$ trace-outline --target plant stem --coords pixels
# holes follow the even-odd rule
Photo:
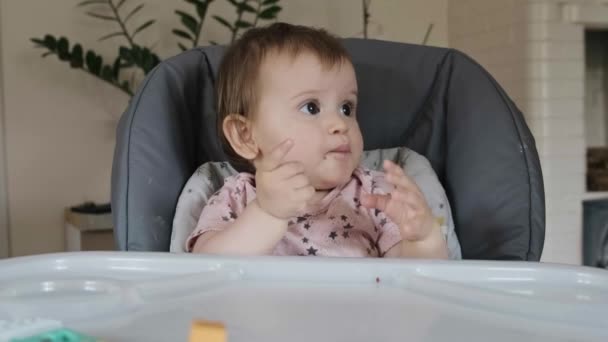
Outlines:
[[[126,27],[126,26],[122,20],[118,11],[112,0],[107,0],[110,7],[115,16],[118,23],[127,40],[131,47],[132,49],[135,45],[133,38],[130,35]]]
[[[256,12],[255,18],[254,20],[253,27],[256,27],[259,19],[259,16],[261,11],[262,5],[262,1],[264,0],[257,0],[258,6]]]
[[[432,22],[428,27],[424,38],[422,42],[422,45],[426,45],[427,43],[433,28],[434,24]]]
[[[207,13],[208,8],[210,4],[213,0],[206,0],[205,3],[204,9],[202,16],[200,16],[200,20],[199,25],[197,28],[197,32],[195,37],[194,38],[192,47],[194,48],[198,46],[201,34],[204,21],[205,18]]]
[[[371,0],[362,0],[363,18],[363,36],[366,40],[368,37],[368,30],[369,20],[371,15],[369,11],[370,3],[371,5]]]
[[[242,20],[242,17],[244,12],[239,5],[237,8],[237,20],[236,18],[234,29],[232,30],[231,43],[232,43],[235,41],[239,27],[238,29],[237,23]],[[239,4],[245,4],[247,1],[248,0],[244,0]]]

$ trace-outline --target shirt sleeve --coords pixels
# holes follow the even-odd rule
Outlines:
[[[214,194],[209,199],[202,211],[197,223],[196,227],[186,240],[186,250],[190,253],[198,237],[207,232],[212,231],[221,231],[235,221],[244,210],[247,204],[247,194],[251,192],[250,186],[242,176],[227,177],[225,184]]]

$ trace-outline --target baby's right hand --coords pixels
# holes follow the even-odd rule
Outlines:
[[[293,140],[287,139],[274,148],[258,168],[255,175],[256,183],[257,201],[260,207],[269,214],[277,218],[284,219],[288,219],[303,213],[309,201],[315,193],[315,189],[310,183],[308,178],[305,174],[303,165],[299,162],[283,162],[283,160],[293,146]]]

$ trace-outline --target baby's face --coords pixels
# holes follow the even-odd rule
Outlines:
[[[260,156],[254,161],[257,165],[276,146],[288,138],[293,140],[294,144],[284,161],[298,161],[302,163],[313,186],[318,190],[330,189],[348,181],[354,169],[358,166],[363,148],[362,136],[356,119],[357,85],[354,69],[349,62],[340,63],[330,68],[324,68],[319,59],[311,53],[304,53],[294,58],[284,54],[275,53],[267,56],[260,71],[260,89],[258,107],[253,116],[253,135],[261,151]]]

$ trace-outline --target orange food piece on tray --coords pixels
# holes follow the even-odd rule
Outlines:
[[[201,320],[195,320],[192,324],[189,338],[189,342],[227,342],[227,337],[225,327],[222,323],[218,322],[214,322]]]

